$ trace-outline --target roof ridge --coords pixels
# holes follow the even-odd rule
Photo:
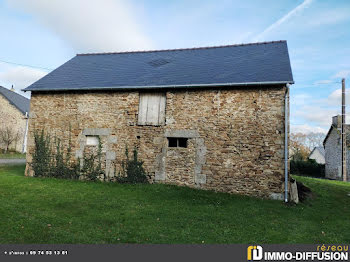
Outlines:
[[[111,52],[84,53],[76,54],[78,56],[100,55],[124,54],[137,53],[148,53],[157,52],[176,51],[197,50],[219,48],[231,47],[240,46],[259,45],[277,43],[282,43],[287,41],[285,40],[279,40],[277,41],[270,41],[262,42],[246,43],[236,44],[226,45],[210,46],[202,47],[182,48],[169,49],[149,50],[131,51]]]

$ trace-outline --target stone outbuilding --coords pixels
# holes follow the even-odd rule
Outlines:
[[[224,192],[235,193],[280,199],[284,197],[284,182],[288,175],[287,135],[289,131],[288,95],[289,85],[294,83],[290,63],[286,41],[198,48],[167,50],[109,53],[79,54],[23,91],[31,91],[31,111],[29,125],[27,164],[26,175],[34,174],[30,167],[33,150],[33,134],[35,129],[43,129],[60,137],[67,143],[69,125],[72,133],[71,141],[76,158],[80,159],[86,150],[97,145],[101,141],[105,164],[106,175],[105,180],[113,180],[120,167],[120,163],[125,157],[125,148],[137,148],[141,159],[153,182],[166,183]]]
[[[10,145],[9,149],[24,153],[26,152],[26,138],[28,126],[28,120],[30,104],[30,100],[27,98],[15,92],[13,88],[10,90],[4,87],[0,86],[0,131],[5,137],[14,138],[13,142]],[[0,138],[0,147],[3,151],[6,147],[6,144]]]
[[[341,115],[337,115],[332,118],[332,124],[325,138],[323,143],[325,150],[325,177],[330,179],[343,180],[342,176],[341,157],[341,127],[342,123],[341,119]],[[345,126],[347,150],[346,149],[347,172],[347,180],[350,181],[350,152],[349,148],[350,144],[350,125],[346,124]]]

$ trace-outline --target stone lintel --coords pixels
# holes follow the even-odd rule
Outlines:
[[[188,138],[195,138],[199,137],[199,135],[198,131],[194,130],[166,130],[164,136],[167,137],[171,137]]]
[[[83,131],[83,135],[88,136],[86,135],[101,136],[106,136],[110,134],[111,133],[111,129],[107,128],[85,128]]]

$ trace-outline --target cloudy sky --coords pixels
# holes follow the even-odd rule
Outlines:
[[[172,1],[152,0],[30,0],[0,0],[0,85],[10,88],[13,83],[16,90],[20,90],[46,74],[72,57],[77,53],[178,48],[220,45],[279,40],[287,40],[295,83],[291,88],[291,121],[292,131],[312,132],[326,132],[329,127],[332,115],[340,113],[341,78],[345,77],[350,88],[350,0],[237,0],[233,1],[185,0]],[[350,92],[348,91],[348,101],[350,106]]]

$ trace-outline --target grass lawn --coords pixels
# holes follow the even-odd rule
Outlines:
[[[9,153],[3,154],[5,153],[0,153],[0,159],[24,159],[26,158],[26,154],[18,153]]]
[[[0,166],[0,243],[335,243],[350,243],[350,197],[346,195],[350,192],[350,183],[339,182],[302,177],[295,177],[312,189],[315,195],[313,199],[303,204],[288,206],[279,201],[265,200],[241,196],[197,190],[181,187],[157,184],[153,185],[123,185],[112,183],[99,183],[63,180],[48,178],[32,178],[23,176],[24,166]]]

